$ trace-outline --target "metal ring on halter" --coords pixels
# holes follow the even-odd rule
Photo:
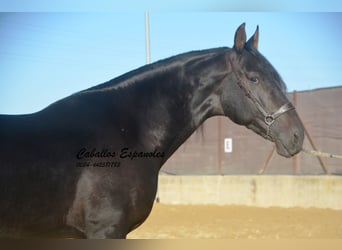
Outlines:
[[[274,122],[275,120],[273,116],[272,115],[269,115],[265,116],[264,120],[267,125],[267,126],[271,126]]]
[[[277,111],[272,114],[266,114],[264,119],[265,123],[269,126],[271,126],[278,117],[287,112],[296,108],[289,102],[280,107]]]
[[[272,114],[266,114],[264,120],[267,126],[267,136],[270,136],[270,130],[272,125],[278,117],[287,112],[296,108],[289,102],[280,107],[277,111]]]

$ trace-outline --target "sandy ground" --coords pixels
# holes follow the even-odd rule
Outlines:
[[[326,238],[342,239],[342,210],[293,208],[259,208],[239,206],[192,205],[171,205],[155,204],[151,213],[145,223],[128,235],[128,238],[153,239],[164,239],[179,238],[192,239],[196,238],[203,239],[213,238],[230,239],[304,239],[313,238],[328,239]]]

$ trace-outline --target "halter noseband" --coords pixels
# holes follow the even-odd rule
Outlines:
[[[296,108],[290,102],[286,103],[283,105],[276,111],[272,113],[268,113],[263,107],[254,95],[244,86],[243,82],[238,74],[235,70],[233,63],[230,58],[227,57],[229,56],[226,56],[229,63],[231,64],[232,70],[237,80],[237,83],[240,88],[244,91],[246,96],[253,102],[258,110],[262,113],[264,117],[264,121],[267,127],[267,136],[270,137],[270,129],[272,125],[278,117],[291,110],[293,110]]]

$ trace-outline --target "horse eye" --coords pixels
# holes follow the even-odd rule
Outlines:
[[[259,81],[257,77],[251,77],[250,80],[254,83],[258,83],[258,81]]]

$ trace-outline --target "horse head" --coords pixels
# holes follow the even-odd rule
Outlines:
[[[275,69],[258,50],[259,29],[257,28],[253,36],[246,42],[245,24],[240,25],[235,34],[234,47],[225,54],[228,71],[228,75],[223,84],[223,89],[221,95],[221,103],[224,113],[236,123],[243,125],[276,144],[277,151],[281,156],[289,157],[299,152],[301,149],[304,137],[304,129],[294,107],[289,101],[286,95],[286,86],[280,76]]]

